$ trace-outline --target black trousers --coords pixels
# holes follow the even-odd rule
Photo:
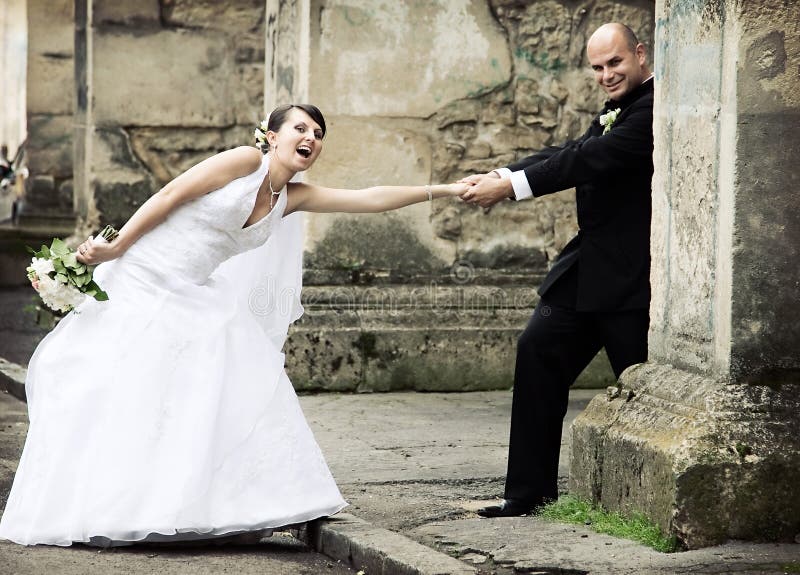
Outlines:
[[[605,348],[614,372],[617,377],[629,366],[647,361],[648,309],[616,312],[577,312],[574,306],[556,297],[542,297],[518,342],[513,394],[512,413],[505,498],[522,500],[535,504],[545,499],[556,499],[558,495],[557,484],[562,425],[567,411],[569,388],[601,348]]]

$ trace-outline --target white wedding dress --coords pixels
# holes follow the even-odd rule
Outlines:
[[[269,216],[244,229],[269,165],[266,155],[258,171],[180,207],[162,224],[140,238],[121,258],[97,267],[94,277],[111,298],[106,303],[87,299],[43,340],[31,359],[26,384],[30,426],[21,460],[0,524],[0,537],[22,544],[69,545],[74,542],[110,545],[141,541],[208,538],[279,527],[333,514],[346,506],[303,415],[285,370],[281,350],[289,323],[300,316],[299,295],[302,259],[301,214],[284,215],[287,194],[284,188]]]

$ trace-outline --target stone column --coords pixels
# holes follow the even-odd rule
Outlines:
[[[310,0],[266,0],[265,70],[264,79],[264,101],[265,117],[276,107],[283,104],[305,102],[308,96],[310,24]]]
[[[75,190],[73,201],[74,208],[79,221],[88,223],[90,218],[91,194],[90,180],[91,170],[92,113],[90,83],[91,74],[92,20],[92,0],[75,0],[75,14],[74,45],[75,49],[74,78],[75,108],[73,128],[73,178]]]
[[[48,232],[54,234],[71,233],[74,224],[73,209],[72,159],[73,153],[72,137],[74,102],[73,86],[74,22],[74,0],[29,0],[27,4],[28,24],[27,119],[28,129],[27,160],[30,174],[19,221],[25,227],[35,226],[48,228]]]
[[[14,156],[25,137],[26,126],[25,111],[27,21],[25,0],[6,0],[0,4],[0,84],[2,88],[0,95],[0,145],[8,147],[9,160],[13,160]],[[9,186],[0,191],[0,225],[11,218],[16,197],[16,186]]]
[[[624,372],[620,399],[596,398],[573,426],[570,491],[616,511],[641,511],[693,549],[731,539],[791,540],[800,530],[800,310],[797,293],[800,285],[800,210],[796,167],[800,161],[800,97],[796,89],[800,50],[800,4],[776,1],[710,1],[657,2],[656,63],[655,162],[651,284],[653,288],[648,362]]]

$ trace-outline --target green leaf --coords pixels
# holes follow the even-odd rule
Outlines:
[[[42,245],[40,252],[43,259],[50,259],[51,257],[51,253],[49,249],[46,245]]]
[[[73,252],[69,252],[62,257],[62,260],[65,266],[72,268],[74,268],[82,264],[79,263],[76,258],[76,254]]]
[[[69,247],[62,240],[58,238],[54,238],[51,244],[50,250],[55,254],[59,256],[63,256],[69,253]]]
[[[66,275],[61,273],[57,273],[55,277],[56,280],[62,283],[66,284],[68,281],[68,279]]]
[[[93,297],[98,301],[107,301],[109,298],[106,292],[101,289],[93,280],[87,284],[87,288],[85,291],[86,295]]]

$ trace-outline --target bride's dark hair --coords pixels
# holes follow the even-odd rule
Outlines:
[[[261,150],[263,154],[269,152],[269,145],[266,141],[266,131],[279,131],[282,126],[285,122],[290,111],[294,108],[302,110],[308,114],[320,127],[324,136],[326,133],[326,127],[325,120],[321,112],[316,106],[309,104],[286,104],[276,108],[270,113],[267,125],[267,130],[262,130],[260,127],[256,129],[263,132],[264,138],[257,138],[257,145]]]

